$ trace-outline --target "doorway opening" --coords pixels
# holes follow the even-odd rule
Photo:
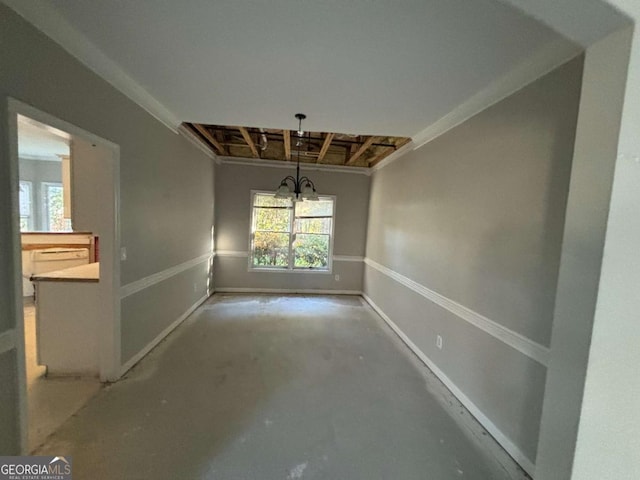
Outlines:
[[[21,378],[21,421],[22,449],[24,453],[33,452],[52,433],[99,391],[102,382],[118,379],[120,368],[119,232],[118,219],[119,175],[119,147],[112,143],[18,101],[9,100],[10,163],[16,196],[13,209],[19,223],[20,260],[15,259],[16,266],[20,267],[21,278],[16,280],[17,304],[22,304],[16,323],[18,334],[22,333],[24,338],[19,366]]]

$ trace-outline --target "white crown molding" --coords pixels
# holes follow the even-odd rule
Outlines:
[[[544,366],[548,366],[550,354],[550,349],[516,332],[511,330],[496,322],[412,280],[407,277],[376,262],[369,258],[364,258],[365,264],[375,269],[450,312],[520,352]]]
[[[583,52],[579,46],[570,44],[563,38],[547,44],[537,52],[520,63],[513,69],[498,79],[428,127],[412,136],[414,149],[417,149],[441,135],[461,124],[472,117],[542,77]]]
[[[223,164],[238,165],[243,165],[257,167],[263,167],[287,169],[294,169],[297,164],[293,161],[266,160],[236,157],[219,157],[219,163]],[[310,171],[319,171],[343,173],[358,174],[369,176],[372,173],[370,168],[333,165],[300,163],[300,169]]]
[[[376,305],[372,299],[363,293],[362,296],[365,300],[398,336],[416,355],[440,380],[445,386],[480,423],[508,453],[529,475],[533,476],[535,468],[534,464],[518,447],[510,438],[506,435],[483,413],[481,409],[472,402],[440,368],[410,340],[410,339],[391,319],[381,308]]]
[[[476,94],[428,127],[412,136],[412,141],[396,151],[370,169],[374,172],[384,168],[404,156],[408,153],[419,148],[452,129],[486,109],[511,95],[542,77],[583,52],[579,46],[569,44],[564,38],[547,44],[532,56],[524,60],[513,69]]]
[[[218,163],[218,156],[198,137],[187,127],[182,123],[178,128],[178,133],[184,137],[198,149],[210,158]]]
[[[170,278],[213,258],[213,253],[207,253],[198,257],[156,273],[143,278],[125,285],[120,288],[120,298],[123,299],[147,288]]]
[[[48,2],[37,0],[0,0],[65,49],[69,53],[94,72],[174,132],[178,133],[178,127],[181,123],[177,116],[156,99],[131,77],[117,64],[108,57],[85,36],[74,27]]]

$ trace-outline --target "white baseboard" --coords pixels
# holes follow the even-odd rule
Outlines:
[[[122,376],[134,366],[143,358],[168,335],[176,328],[203,303],[211,296],[208,293],[199,299],[185,312],[177,319],[166,328],[146,346],[124,364],[122,366],[120,376]]]
[[[369,296],[364,293],[361,295],[366,301],[398,336],[413,352],[440,380],[464,406],[511,456],[529,475],[533,477],[535,466],[533,462],[468,398],[446,375],[443,371],[439,369],[435,363],[431,361],[385,313],[381,308],[377,306]]]
[[[270,293],[277,294],[307,294],[330,295],[362,295],[362,291],[352,290],[333,290],[311,289],[274,289],[268,288],[222,287],[216,287],[216,293]]]

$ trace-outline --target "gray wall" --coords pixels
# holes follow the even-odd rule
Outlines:
[[[549,347],[571,164],[582,73],[581,57],[568,63],[375,174],[372,180],[366,257],[544,347]],[[536,361],[397,282],[369,265],[365,266],[364,291],[437,366],[531,462],[535,461],[546,369]],[[437,349],[435,341],[438,334],[443,336],[444,349]]]
[[[11,254],[15,249],[10,207],[9,136],[7,118],[7,97],[12,97],[115,143],[120,146],[121,215],[120,220],[122,244],[128,250],[128,260],[122,263],[121,284],[126,284],[198,257],[210,250],[213,215],[213,166],[211,160],[182,137],[172,132],[4,5],[0,5],[0,142],[0,273],[0,333],[14,327],[15,305],[13,299],[14,267]],[[127,344],[126,334],[135,337],[134,346],[123,347],[123,352],[129,353],[150,341],[175,320],[175,309],[186,311],[193,303],[193,297],[204,295],[207,271],[193,267],[187,272],[200,291],[185,295],[164,296],[161,290],[150,296],[144,290],[126,299],[128,304],[138,302],[136,309],[122,307],[123,343]],[[17,402],[3,398],[0,410],[10,413],[0,416],[1,453],[16,453],[18,449],[16,436],[4,433],[15,431],[16,425],[7,425],[5,421],[18,422]],[[1,378],[16,374],[7,370],[16,367],[3,356]],[[182,285],[184,280],[177,275],[163,282]],[[152,318],[142,318],[142,313],[152,308],[158,309]],[[12,395],[12,390],[2,388],[2,396]]]
[[[291,163],[291,169],[228,164],[216,166],[216,251],[248,252],[251,214],[250,199],[251,190],[274,191],[284,176],[295,172],[295,164]],[[248,272],[248,258],[244,257],[234,257],[217,255],[215,263],[215,289],[233,288],[268,289],[291,289],[346,290],[359,292],[362,288],[362,262],[333,261],[333,273],[294,273]],[[337,195],[335,219],[334,255],[364,257],[370,177],[361,174],[308,170],[303,170],[315,183],[320,195]],[[335,274],[340,275],[340,281],[335,280]]]

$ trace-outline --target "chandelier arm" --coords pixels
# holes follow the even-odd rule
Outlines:
[[[315,185],[313,181],[306,176],[302,176],[299,181],[301,185],[304,181],[312,185],[311,186],[315,189]]]

